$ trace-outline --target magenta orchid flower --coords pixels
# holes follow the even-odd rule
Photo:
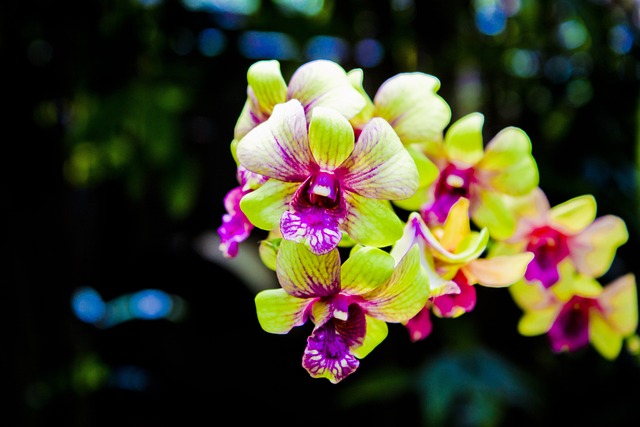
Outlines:
[[[425,303],[428,296],[428,280],[421,271],[417,249],[409,251],[396,267],[392,257],[381,249],[369,247],[355,247],[346,261],[341,265],[339,252],[337,248],[323,255],[316,255],[308,251],[303,245],[283,240],[277,253],[276,272],[282,288],[265,290],[258,293],[255,299],[259,323],[266,332],[286,335],[293,327],[304,325],[309,319],[316,325],[308,339],[302,362],[303,366],[313,378],[326,378],[335,384],[355,372],[363,358],[385,339],[388,333],[387,323],[400,323],[413,317]]]
[[[344,233],[356,242],[364,245],[380,247],[391,245],[402,235],[403,224],[388,201],[410,197],[418,186],[418,172],[414,162],[389,124],[381,118],[374,118],[365,126],[356,143],[352,127],[342,114],[326,107],[315,107],[308,123],[304,108],[298,100],[292,100],[276,106],[270,118],[252,130],[237,145],[237,156],[240,163],[249,170],[270,178],[265,184],[241,198],[240,207],[247,217],[258,229],[271,230],[279,227],[283,238],[305,244],[316,255],[327,254],[339,244]]]
[[[592,195],[579,196],[551,208],[547,198],[542,190],[538,188],[529,196],[518,201],[514,206],[517,219],[517,226],[513,236],[496,245],[496,249],[506,253],[529,251],[534,254],[534,259],[529,265],[525,274],[525,279],[530,282],[539,282],[547,289],[559,281],[559,267],[562,262],[571,262],[578,272],[597,278],[607,272],[618,248],[628,240],[628,232],[623,219],[613,215],[607,215],[596,219],[596,202]]]
[[[428,314],[429,310],[439,317],[455,318],[474,309],[476,302],[476,292],[473,286],[477,284],[489,287],[506,287],[521,279],[534,254],[528,252],[490,258],[480,258],[486,248],[489,238],[487,229],[472,231],[470,227],[469,202],[466,198],[461,198],[453,204],[446,219],[442,225],[429,228],[418,212],[412,212],[405,226],[404,236],[391,248],[391,255],[400,260],[409,247],[420,246],[421,264],[429,280],[431,297],[420,314],[405,325],[409,331],[412,341],[425,339],[431,331],[431,322]]]
[[[348,119],[357,114],[366,104],[366,100],[352,85],[344,69],[336,63],[326,60],[311,61],[300,66],[292,75],[288,85],[282,75],[279,62],[275,60],[262,60],[251,65],[247,73],[247,99],[234,129],[234,138],[231,144],[231,151],[238,167],[238,179],[240,186],[234,188],[227,193],[224,203],[226,211],[222,219],[222,225],[217,229],[221,241],[219,248],[225,257],[232,258],[237,255],[238,244],[248,238],[253,227],[239,207],[241,197],[260,187],[268,178],[248,171],[238,164],[236,154],[236,145],[248,132],[271,116],[275,105],[294,99],[300,100],[308,116],[315,105],[332,108],[342,114]]]
[[[516,304],[524,311],[518,325],[518,332],[524,336],[533,336],[546,334],[553,352],[574,352],[586,347],[590,344],[606,359],[615,359],[620,353],[624,340],[634,337],[638,322],[637,292],[634,274],[627,274],[602,287],[596,279],[577,272],[570,263],[564,263],[561,268],[560,279],[556,285],[548,289],[536,284],[529,284],[522,280],[509,288]]]

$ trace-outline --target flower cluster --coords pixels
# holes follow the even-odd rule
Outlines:
[[[235,126],[231,152],[236,163],[238,186],[229,191],[223,202],[227,211],[218,230],[221,252],[230,259],[237,255],[239,245],[257,228],[268,233],[258,246],[261,260],[276,273],[280,288],[260,291],[255,298],[258,321],[265,331],[282,335],[310,321],[314,324],[301,363],[311,376],[338,383],[356,370],[361,360],[388,336],[388,323],[403,324],[414,342],[427,338],[432,330],[432,317],[455,318],[473,310],[476,304],[475,286],[506,287],[523,313],[517,329],[524,336],[547,334],[553,351],[574,351],[590,344],[605,357],[612,360],[620,353],[624,340],[635,341],[638,316],[635,276],[628,274],[603,287],[597,280],[609,270],[617,249],[629,239],[624,220],[611,215],[596,219],[596,201],[586,194],[551,208],[539,184],[538,170],[528,135],[518,127],[506,127],[485,144],[482,131],[485,116],[474,112],[451,123],[451,108],[438,93],[440,80],[422,72],[401,73],[384,82],[371,99],[364,89],[362,69],[347,71],[333,61],[317,60],[302,64],[286,83],[277,60],[265,60],[254,63],[247,72],[247,99]]]

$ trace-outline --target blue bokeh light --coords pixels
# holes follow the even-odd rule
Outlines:
[[[507,17],[503,10],[495,5],[483,5],[476,10],[475,17],[475,25],[480,32],[487,35],[495,36],[503,32],[506,26]]]
[[[200,52],[205,56],[210,57],[216,56],[222,53],[226,47],[226,43],[227,43],[225,34],[220,30],[213,28],[207,28],[200,32],[198,43]]]
[[[106,304],[96,290],[89,287],[84,287],[77,290],[72,296],[71,305],[74,313],[81,321],[88,323],[95,323],[100,321],[104,317],[106,310]]]
[[[633,38],[633,34],[631,30],[628,25],[622,24],[618,24],[610,29],[609,34],[609,46],[615,53],[620,54],[624,54],[629,53],[632,47],[634,41]]]
[[[287,34],[280,32],[254,31],[245,31],[240,37],[238,42],[240,51],[243,56],[253,59],[267,59],[290,60],[298,58],[298,47],[292,37]]]
[[[346,41],[339,37],[321,35],[310,38],[307,43],[305,49],[305,54],[308,60],[325,59],[340,63],[346,60],[349,53],[349,47]]]
[[[355,47],[355,58],[357,63],[363,67],[369,68],[377,66],[382,62],[385,53],[382,45],[378,40],[367,38],[369,39],[364,39],[358,42]]]
[[[146,290],[140,291],[131,295],[129,302],[129,307],[133,316],[137,318],[149,320],[150,319],[157,319],[167,317],[171,311],[172,307],[172,299],[168,294],[160,290],[152,289],[148,289]]]

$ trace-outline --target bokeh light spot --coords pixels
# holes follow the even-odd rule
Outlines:
[[[105,313],[106,305],[97,291],[89,287],[84,287],[79,289],[73,294],[71,303],[74,314],[81,320],[88,323],[95,323],[102,319]]]
[[[507,18],[503,10],[495,5],[490,4],[477,7],[475,15],[475,25],[480,32],[487,35],[495,36],[503,32],[506,26],[506,22]]]
[[[207,28],[200,33],[198,43],[200,52],[205,56],[210,57],[216,56],[222,53],[226,46],[226,35],[221,31],[214,28]]]
[[[384,55],[384,48],[381,43],[373,39],[363,39],[356,44],[355,49],[355,58],[357,63],[362,66],[368,68],[377,66],[382,62]]]
[[[609,46],[615,53],[620,54],[625,54],[630,51],[633,44],[633,35],[629,27],[623,24],[619,24],[610,29],[609,34]]]
[[[267,59],[289,60],[297,58],[298,54],[298,47],[292,37],[287,34],[280,32],[254,31],[247,31],[242,34],[239,39],[239,49],[242,55],[248,58],[255,59]]]
[[[347,59],[349,52],[349,47],[346,41],[340,37],[326,36],[315,36],[309,39],[305,48],[305,55],[308,60],[325,59],[340,63]]]

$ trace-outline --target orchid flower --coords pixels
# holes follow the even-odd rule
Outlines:
[[[286,334],[294,327],[304,325],[309,318],[315,324],[314,329],[308,339],[302,362],[303,366],[313,378],[326,378],[335,385],[354,372],[363,358],[385,339],[388,333],[387,323],[400,323],[412,317],[423,307],[428,295],[428,280],[421,270],[417,248],[408,252],[396,266],[392,257],[380,248],[354,246],[348,259],[341,264],[339,249],[334,249],[323,255],[317,255],[310,252],[302,245],[283,239],[277,252],[276,271],[281,288],[260,291],[255,298],[258,319],[262,328],[269,333]]]
[[[437,178],[427,191],[417,192],[413,198],[401,203],[412,210],[420,210],[427,225],[440,224],[445,220],[452,205],[462,197],[469,199],[471,219],[479,227],[488,229],[491,236],[497,238],[506,238],[514,231],[515,221],[502,195],[519,196],[527,194],[537,187],[539,180],[537,165],[531,153],[531,143],[526,133],[517,127],[507,127],[494,136],[484,148],[482,134],[484,116],[479,113],[473,113],[459,119],[451,125],[447,131],[440,151],[432,150],[430,155],[438,167],[439,173]]]
[[[237,154],[240,164],[249,170],[271,178],[259,188],[245,195],[240,202],[240,207],[252,224],[261,229],[270,230],[279,227],[283,238],[305,244],[309,250],[318,255],[329,253],[341,242],[343,232],[359,244],[380,247],[392,245],[402,234],[403,224],[388,200],[407,198],[415,192],[418,184],[418,173],[414,162],[391,127],[383,118],[373,118],[363,129],[356,143],[351,125],[338,111],[323,107],[315,107],[308,123],[303,105],[296,99],[276,105],[270,118],[252,130],[238,143]]]
[[[431,297],[420,314],[406,323],[412,340],[416,341],[426,338],[431,330],[431,321],[428,315],[430,310],[439,317],[454,318],[472,310],[476,302],[475,284],[490,287],[506,287],[522,278],[529,262],[533,259],[533,254],[527,252],[490,258],[480,258],[486,248],[489,238],[486,228],[479,231],[472,231],[470,227],[469,208],[469,200],[461,197],[453,204],[443,225],[429,228],[418,212],[412,212],[405,226],[404,236],[392,247],[390,254],[398,261],[409,248],[420,246],[421,264],[429,280]]]
[[[596,202],[593,196],[589,195],[578,196],[551,208],[544,191],[538,188],[528,196],[514,202],[514,212],[516,212],[517,226],[514,234],[503,242],[497,243],[496,248],[504,253],[526,251],[534,252],[534,260],[529,264],[524,278],[529,282],[539,281],[546,289],[552,287],[559,279],[559,265],[566,260],[572,263],[578,272],[597,278],[608,271],[618,248],[628,240],[628,232],[623,219],[613,215],[606,215],[596,219]]]
[[[611,360],[616,358],[620,353],[624,339],[630,339],[634,336],[638,323],[637,293],[635,277],[632,273],[620,277],[604,287],[595,279],[576,271],[570,263],[563,263],[561,267],[560,279],[556,285],[548,289],[537,284],[530,284],[523,280],[518,282],[509,288],[514,301],[524,312],[518,324],[518,332],[524,336],[533,336],[547,334],[553,352],[573,352],[585,347],[590,343],[605,358]]]
[[[336,63],[326,60],[318,60],[305,63],[295,71],[287,85],[281,73],[280,64],[277,60],[261,60],[250,66],[247,73],[247,98],[234,129],[234,138],[231,144],[231,151],[238,168],[238,180],[241,185],[230,190],[225,197],[225,213],[218,231],[221,241],[219,248],[225,257],[232,258],[237,255],[238,244],[248,238],[253,227],[246,219],[238,205],[240,197],[258,188],[266,181],[266,177],[248,171],[238,164],[236,153],[236,145],[249,131],[270,117],[276,105],[296,98],[304,107],[308,116],[316,105],[332,108],[342,114],[348,119],[357,114],[366,104],[366,100],[351,84],[344,69]]]

